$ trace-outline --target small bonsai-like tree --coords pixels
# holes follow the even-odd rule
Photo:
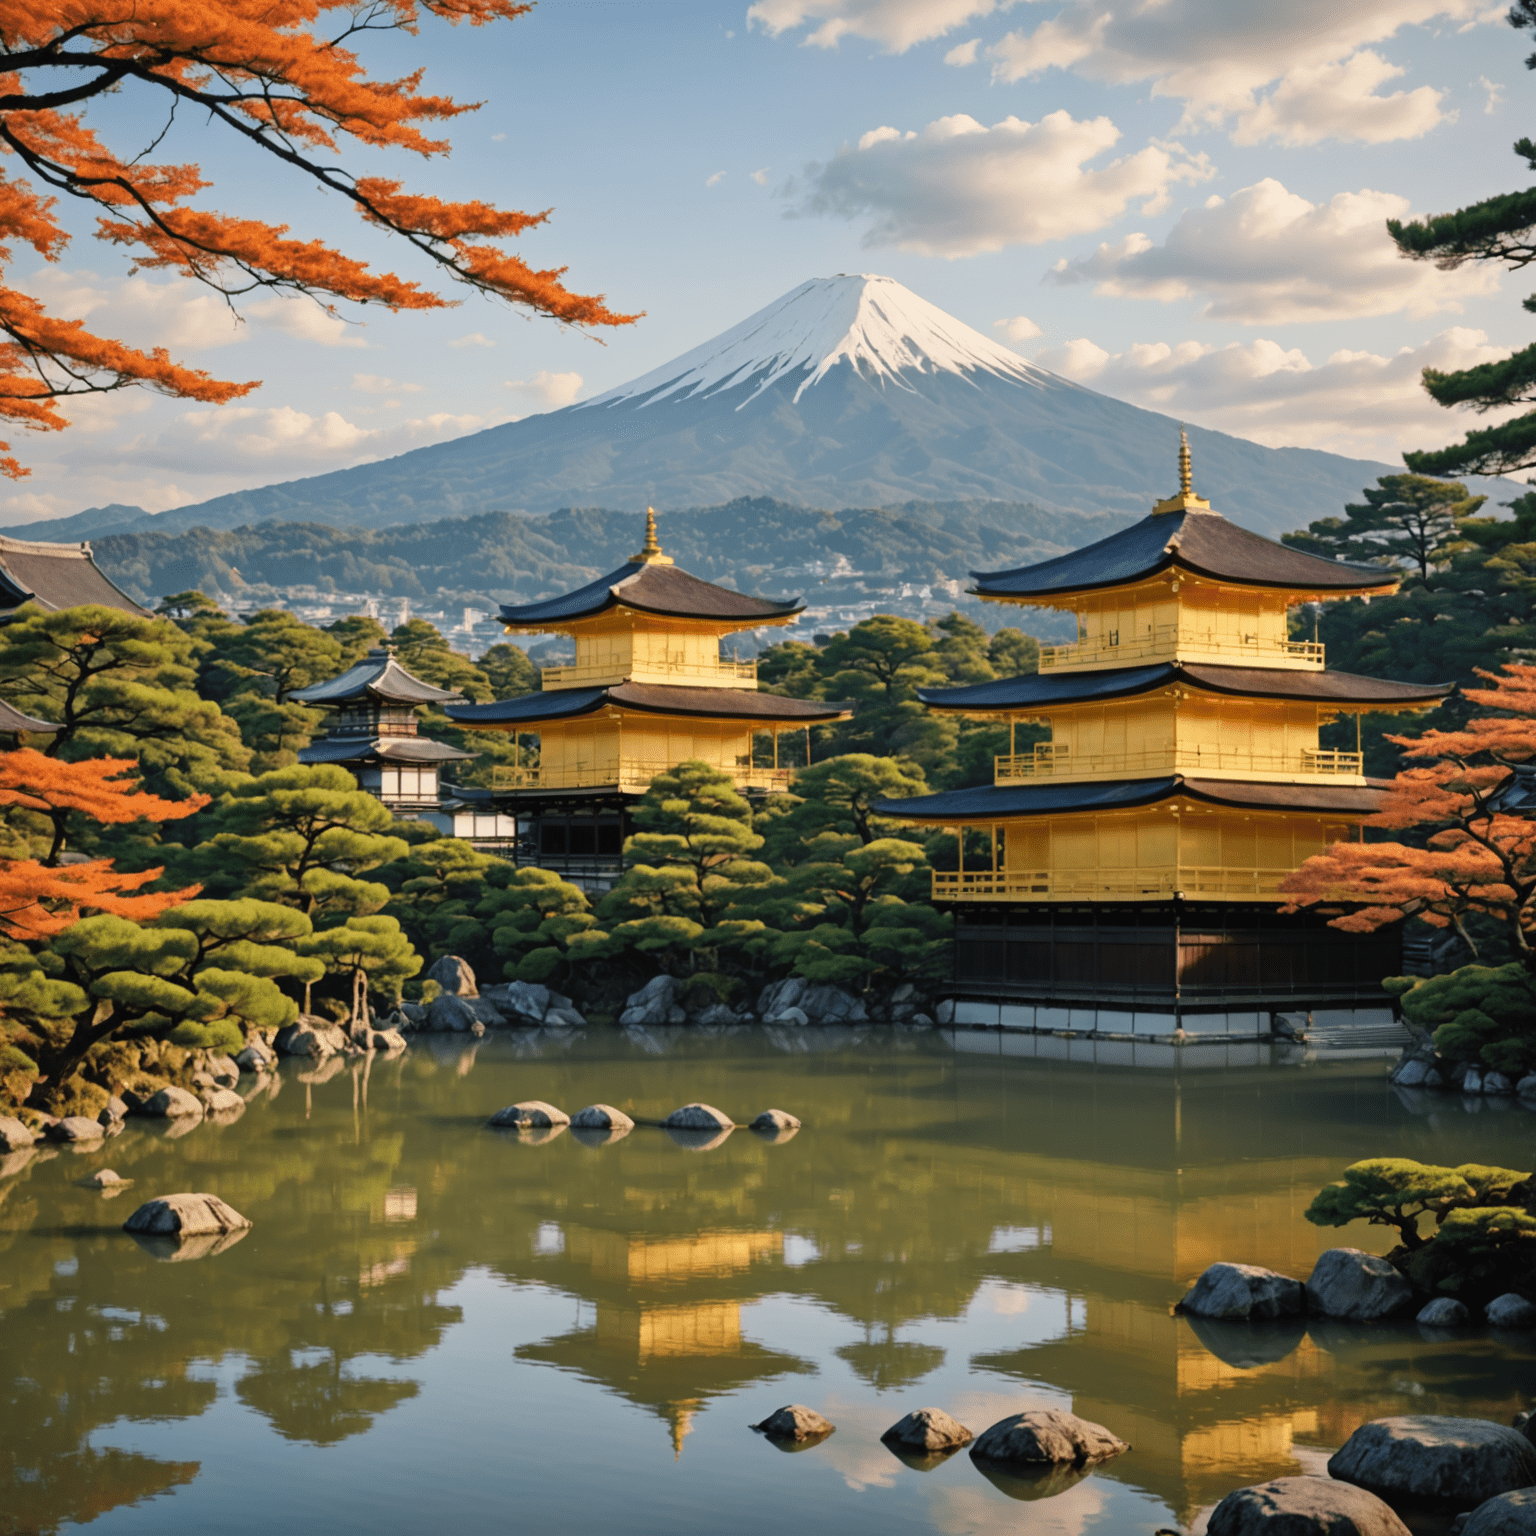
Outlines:
[[[1511,1193],[1531,1176],[1526,1173],[1472,1163],[1453,1168],[1423,1164],[1398,1157],[1363,1160],[1345,1169],[1343,1181],[1323,1187],[1304,1214],[1307,1220],[1319,1226],[1341,1227],[1358,1220],[1395,1229],[1408,1253],[1416,1252],[1429,1241],[1419,1230],[1420,1219],[1431,1215],[1438,1230],[1451,1213],[1510,1204]]]

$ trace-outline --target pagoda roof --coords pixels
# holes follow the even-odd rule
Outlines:
[[[671,564],[633,560],[569,594],[524,605],[501,605],[500,618],[509,627],[531,629],[560,625],[596,616],[621,606],[657,616],[722,621],[740,628],[788,619],[805,608],[800,598],[775,599],[752,596],[707,582]]]
[[[1312,672],[1279,668],[1240,667],[1173,662],[1094,672],[1029,674],[956,688],[917,690],[919,699],[930,708],[970,713],[1028,710],[1147,694],[1175,684],[1226,696],[1300,701],[1342,705],[1369,705],[1386,710],[1435,703],[1454,689],[1451,683],[1419,684],[1383,680],[1334,671]]]
[[[1170,775],[1151,779],[1081,782],[1052,780],[1024,785],[984,785],[907,799],[876,802],[872,809],[879,815],[930,823],[947,821],[994,820],[1082,811],[1104,811],[1142,807],[1175,798],[1194,799],[1214,805],[1250,810],[1312,811],[1327,814],[1373,814],[1386,781],[1374,781],[1364,786],[1241,782]]]
[[[1376,565],[1333,561],[1290,548],[1245,529],[1210,510],[1191,509],[1154,514],[1101,540],[1050,560],[1002,572],[972,572],[975,595],[1047,600],[1077,592],[1130,585],[1175,567],[1218,581],[1252,587],[1320,592],[1354,592],[1365,588],[1386,591],[1397,587],[1401,575],[1394,569]]]
[[[539,722],[587,715],[609,706],[646,714],[789,722],[812,724],[832,721],[847,715],[853,706],[846,702],[804,700],[740,689],[696,688],[626,682],[610,686],[535,693],[487,704],[464,704],[445,711],[453,721],[467,725],[531,726]]]
[[[320,738],[298,752],[298,761],[304,765],[359,762],[386,762],[400,764],[426,764],[470,759],[477,755],[428,738],[416,736],[387,736],[365,737],[328,736]]]
[[[88,605],[108,606],[137,617],[154,617],[153,613],[127,596],[97,566],[89,543],[70,544],[29,541],[0,536],[0,619],[10,616],[11,611],[29,601],[48,611]]]
[[[326,682],[290,692],[289,697],[301,703],[330,706],[366,700],[414,705],[463,701],[465,696],[455,691],[438,688],[416,677],[403,667],[387,647],[376,647],[368,652],[364,659],[342,674]]]
[[[0,699],[0,735],[7,735],[22,732],[30,732],[40,734],[55,734],[63,728],[60,724],[46,721],[29,716]]]

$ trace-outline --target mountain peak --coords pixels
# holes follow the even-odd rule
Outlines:
[[[902,374],[969,373],[981,371],[1017,382],[1040,383],[1051,377],[1000,343],[967,326],[891,278],[870,274],[842,274],[809,280],[739,324],[655,370],[584,403],[576,409],[634,400],[646,406],[659,400],[706,396],[749,384],[754,385],[737,409],[787,375],[804,372],[793,397],[796,401],[838,363],[848,362],[867,378],[906,387]]]

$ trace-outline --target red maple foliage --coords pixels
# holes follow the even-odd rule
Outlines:
[[[160,867],[134,873],[115,871],[110,860],[95,860],[58,868],[47,867],[37,861],[0,861],[0,935],[25,942],[42,942],[70,927],[86,909],[145,923],[195,896],[201,888],[197,885],[166,893],[132,894],[164,873]]]
[[[99,210],[96,237],[134,252],[134,268],[163,269],[204,283],[230,298],[264,288],[402,309],[440,308],[451,302],[418,282],[378,271],[322,241],[290,238],[289,227],[191,205],[210,185],[195,164],[160,164],[111,148],[85,121],[82,109],[108,91],[165,111],[167,129],[178,108],[195,108],[209,128],[243,139],[283,166],[347,200],[367,224],[402,237],[446,279],[574,326],[619,326],[637,319],[562,286],[563,268],[536,269],[492,242],[516,237],[544,223],[549,213],[499,209],[482,201],[453,202],[410,192],[398,180],[352,174],[333,160],[344,139],[369,150],[397,148],[430,158],[447,152],[447,141],[427,136],[422,125],[449,120],[475,107],[423,91],[420,69],[397,79],[371,79],[351,44],[371,31],[416,32],[423,15],[476,27],[522,15],[532,7],[514,0],[149,0],[107,7],[94,0],[0,0],[0,149],[25,174],[0,174],[0,265],[9,261],[18,242],[55,262],[69,244],[52,193],[80,200]],[[32,429],[58,430],[69,424],[55,403],[68,396],[144,385],[176,397],[220,404],[251,392],[260,381],[229,382],[174,362],[163,347],[145,351],[90,332],[83,321],[52,314],[26,293],[0,284],[0,415]],[[0,456],[0,474],[28,473],[14,457]]]
[[[1413,845],[1396,842],[1337,843],[1280,883],[1291,904],[1288,908],[1347,906],[1330,924],[1349,931],[1370,932],[1414,914],[1435,927],[1455,926],[1476,954],[1476,942],[1463,923],[1468,914],[1483,913],[1503,924],[1517,953],[1529,965],[1536,965],[1536,786],[1530,806],[1515,811],[1510,793],[1523,777],[1516,768],[1536,760],[1536,665],[1505,664],[1500,675],[1479,671],[1493,686],[1462,691],[1472,703],[1500,713],[1472,718],[1463,729],[1387,738],[1405,749],[1405,756],[1426,763],[1400,771],[1365,828],[1418,834]]]
[[[65,762],[29,748],[0,753],[0,807],[12,806],[46,815],[53,824],[53,840],[45,864],[55,864],[64,846],[70,813],[80,813],[101,824],[120,825],[143,819],[159,823],[188,817],[210,803],[208,795],[193,795],[182,801],[171,801],[139,789],[134,760],[105,758]]]

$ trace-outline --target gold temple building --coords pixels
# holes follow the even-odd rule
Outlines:
[[[1450,687],[1392,682],[1327,670],[1321,644],[1290,638],[1289,611],[1298,604],[1391,594],[1401,579],[1391,567],[1324,560],[1234,526],[1192,491],[1187,439],[1180,446],[1181,489],[1139,522],[1087,547],[1028,568],[972,575],[982,600],[1075,613],[1076,643],[1042,647],[1038,674],[918,693],[928,708],[979,720],[1046,725],[1050,740],[997,758],[992,784],[881,805],[882,814],[957,833],[957,868],[934,871],[933,896],[957,915],[956,1022],[1138,1034],[1269,1034],[1273,1011],[1385,1009],[1380,979],[1400,969],[1398,936],[1342,934],[1313,913],[1281,914],[1280,880],[1331,843],[1355,837],[1381,792],[1363,773],[1361,752],[1323,749],[1319,727],[1342,716],[1433,707]]]
[[[629,806],[645,792],[655,776],[689,760],[701,760],[730,774],[741,791],[787,789],[796,769],[810,761],[810,727],[846,718],[847,706],[759,693],[755,663],[722,656],[721,640],[734,633],[791,623],[805,606],[797,599],[766,599],[706,582],[681,569],[659,547],[653,510],[648,509],[644,545],[626,564],[571,593],[527,604],[501,606],[500,617],[508,634],[555,633],[573,638],[575,664],[542,669],[540,692],[490,704],[450,706],[446,714],[467,727],[511,733],[521,748],[525,733],[537,747],[537,764],[498,769],[494,797],[498,812],[515,815],[529,830],[520,839],[520,857],[587,885],[603,886],[618,875]]]

